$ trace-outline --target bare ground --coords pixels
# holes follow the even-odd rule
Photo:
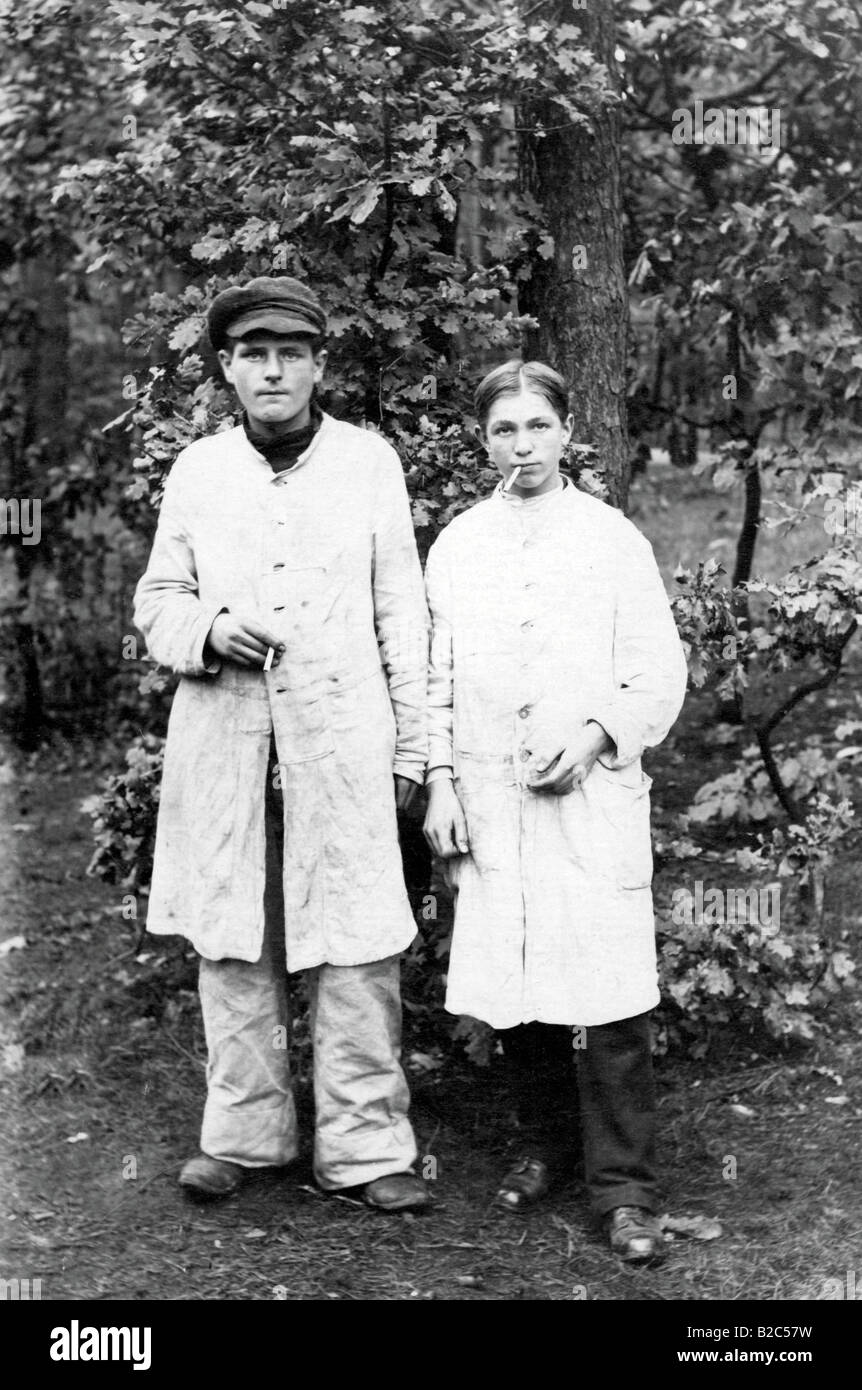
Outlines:
[[[862,1105],[858,1003],[845,1012],[834,1038],[793,1054],[762,1055],[735,1044],[706,1064],[678,1058],[659,1061],[662,1167],[671,1215],[717,1219],[723,1234],[712,1240],[674,1238],[661,1269],[631,1272],[610,1255],[588,1217],[583,1187],[575,1182],[525,1218],[495,1212],[489,1200],[517,1140],[495,1065],[480,1070],[445,1047],[429,1071],[427,1025],[405,1040],[414,1098],[414,1123],[436,1202],[430,1216],[383,1217],[346,1198],[324,1196],[314,1188],[307,1151],[289,1170],[262,1178],[223,1205],[199,1209],[185,1201],[174,1180],[182,1160],[195,1150],[204,1088],[204,1052],[191,963],[178,944],[136,940],[136,926],[121,916],[121,893],[83,876],[91,846],[79,801],[95,789],[106,752],[60,747],[22,766],[9,754],[1,764],[0,931],[3,1019],[0,1100],[3,1110],[0,1278],[41,1279],[42,1299],[272,1300],[568,1300],[837,1299],[854,1271],[862,1298],[862,1181],[858,1162]],[[834,878],[832,931],[851,929],[858,943],[857,864],[849,860]],[[691,760],[682,734],[665,771]],[[303,1086],[300,1098],[308,1132],[309,1100]]]

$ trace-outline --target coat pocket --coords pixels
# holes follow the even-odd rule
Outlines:
[[[365,757],[376,759],[385,756],[391,769],[396,743],[396,721],[386,675],[380,666],[375,664],[374,668],[363,676],[341,667],[341,674],[330,676],[327,697],[330,721],[338,748],[343,748],[346,756],[356,757],[360,761]]]
[[[240,734],[263,735],[268,734],[272,728],[272,721],[266,689],[264,688],[261,694],[252,696],[234,691],[232,698],[233,717],[236,729]]]
[[[272,721],[276,743],[278,762],[284,766],[312,761],[334,753],[335,747],[327,699],[276,689],[273,696]]]
[[[501,750],[510,750],[512,720],[517,703],[514,691],[514,657],[501,646],[499,636],[489,628],[485,645],[480,645],[476,639],[463,645],[461,652],[455,649],[454,666],[453,708],[454,722],[453,733],[456,753],[460,756],[501,762],[506,755]]]
[[[603,872],[624,889],[638,889],[648,887],[652,881],[653,865],[650,826],[650,789],[653,781],[638,767],[634,772],[629,768],[611,772],[597,761],[584,785],[583,791],[588,803],[595,837],[597,861]]]
[[[459,735],[455,742],[454,757],[454,767],[456,783],[456,791],[460,791],[462,775],[467,778],[468,786],[486,783],[496,784],[502,787],[514,787],[517,783],[514,758],[511,753],[502,753],[496,750],[488,753],[476,750],[475,745],[469,749],[461,746],[462,737],[459,729]]]

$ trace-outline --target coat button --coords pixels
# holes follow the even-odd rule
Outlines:
[[[528,761],[530,757],[530,750],[523,748],[520,751],[519,756],[521,761],[524,762]]]
[[[526,705],[518,710],[518,716],[522,719],[527,718],[530,712],[530,706]]]

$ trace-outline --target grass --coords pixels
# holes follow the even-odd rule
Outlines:
[[[729,1039],[707,1065],[668,1059],[659,1062],[662,1171],[672,1214],[718,1218],[724,1233],[714,1241],[676,1240],[660,1270],[624,1271],[588,1219],[583,1189],[576,1182],[524,1220],[494,1211],[490,1199],[518,1140],[496,1065],[480,1071],[444,1050],[439,1069],[411,1074],[419,1151],[436,1165],[433,1214],[384,1218],[348,1200],[321,1196],[313,1186],[307,1149],[293,1169],[262,1179],[218,1209],[189,1206],[174,1183],[180,1162],[195,1149],[204,1088],[202,1040],[189,962],[173,944],[139,964],[132,927],[116,911],[119,894],[80,876],[90,849],[76,809],[94,774],[75,770],[53,776],[43,765],[4,789],[10,825],[33,825],[31,831],[7,831],[0,877],[7,933],[24,934],[29,945],[6,955],[2,1101],[7,1118],[3,1151],[2,1276],[43,1280],[43,1298],[486,1300],[533,1299],[817,1299],[857,1267],[862,1218],[858,1146],[862,1101],[858,1007],[842,1035],[788,1055],[756,1055]],[[408,1026],[406,1054],[429,1043]],[[308,1134],[308,1095],[301,1096]]]
[[[737,539],[743,513],[742,482],[726,492],[717,493],[707,479],[659,462],[652,462],[646,475],[636,478],[631,489],[629,516],[649,537],[668,589],[672,590],[673,574],[678,564],[694,570],[701,560],[716,558],[730,574],[733,568]],[[763,510],[764,519],[756,545],[753,574],[771,581],[781,576],[792,566],[827,549],[830,541],[820,512],[813,508],[804,523],[790,531],[769,526],[768,522],[780,515],[767,496]]]

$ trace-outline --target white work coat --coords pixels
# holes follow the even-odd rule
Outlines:
[[[135,618],[156,661],[181,675],[168,727],[148,923],[151,932],[182,934],[207,958],[259,959],[264,929],[265,837],[264,796],[271,732],[275,737],[284,807],[283,878],[288,969],[295,971],[320,964],[353,965],[384,958],[405,948],[415,935],[397,841],[393,773],[421,782],[426,758],[427,610],[402,469],[395,451],[378,435],[326,416],[312,443],[292,468],[276,475],[239,427],[204,438],[181,452],[168,478],[149,566],[137,588]],[[213,620],[224,609],[257,620],[287,645],[279,664],[268,672],[204,659],[204,645]]]
[[[650,545],[622,513],[566,484],[561,490],[525,501],[496,493],[456,519],[440,534],[427,559],[426,584],[432,618],[429,770],[450,765],[466,816],[470,850],[451,864],[458,896],[445,1007],[503,1028],[534,1020],[559,1024],[599,1025],[643,1013],[659,1001],[651,891],[650,780],[641,769],[641,752],[662,741],[681,708],[687,678],[683,651]],[[602,756],[582,785],[566,796],[532,792],[527,784],[540,731],[564,740],[592,719],[603,725],[616,749]]]

